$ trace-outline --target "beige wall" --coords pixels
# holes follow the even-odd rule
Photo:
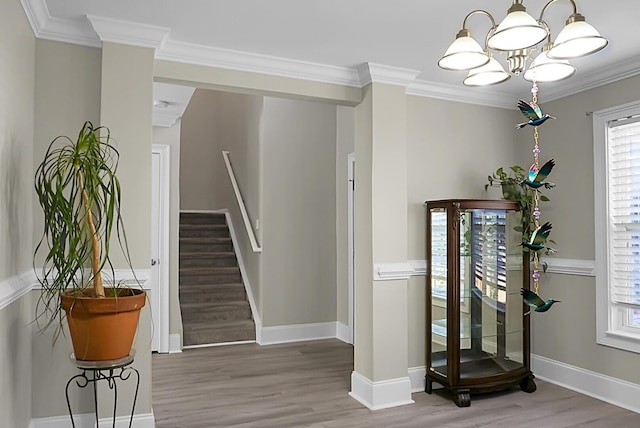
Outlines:
[[[355,109],[350,107],[337,106],[336,153],[336,253],[337,321],[346,325],[348,324],[349,307],[348,270],[348,200],[348,155],[354,152],[355,132]]]
[[[336,321],[336,177],[336,107],[326,104],[271,98],[265,98],[263,122],[263,182],[264,202],[262,224],[263,229],[262,286],[263,326],[273,326]]]
[[[34,100],[35,39],[18,0],[0,2],[0,55],[2,66],[0,71],[0,170],[0,238],[3,244],[0,248],[0,280],[5,280],[30,270],[32,257],[32,212]],[[28,427],[31,419],[32,363],[31,329],[29,324],[34,318],[28,295],[0,309],[0,398],[0,426],[23,428]]]
[[[153,126],[153,144],[169,145],[170,167],[170,177],[169,226],[169,333],[182,336],[182,321],[179,302],[179,227],[179,199],[180,193],[179,188],[181,119],[178,119],[174,125],[169,128]]]
[[[103,42],[102,51],[101,96],[101,124],[109,127],[118,145],[120,156],[118,175],[122,185],[122,204],[121,209],[125,224],[129,249],[133,268],[150,269],[151,251],[151,167],[153,78],[154,53],[153,49]],[[140,372],[140,390],[136,406],[136,414],[146,414],[151,412],[151,377],[150,312],[148,307],[141,313],[139,329],[134,346],[136,350],[135,366]],[[114,257],[114,266],[125,270],[128,266],[124,259]],[[112,248],[118,245],[112,241]],[[130,391],[131,385],[125,390]]]
[[[180,133],[181,146],[180,159],[180,210],[212,210],[224,208],[216,205],[216,194],[219,188],[216,184],[217,172],[221,164],[218,160],[221,156],[217,147],[218,111],[218,92],[199,89],[196,89],[183,115]]]
[[[101,50],[83,47],[63,43],[37,40],[36,44],[35,109],[35,131],[34,164],[37,165],[42,159],[46,149],[51,140],[60,135],[76,136],[84,121],[89,120],[98,125],[100,121]],[[54,394],[54,391],[61,391],[67,379],[77,372],[67,357],[72,351],[70,341],[61,338],[52,348],[53,328],[41,333],[37,332],[37,326],[33,325],[33,341],[34,357],[32,366],[33,380],[33,418],[39,418],[63,415],[67,414],[64,394]],[[39,239],[42,229],[42,213],[32,190],[34,209],[34,239]],[[39,291],[33,291],[31,295],[35,306]],[[83,408],[87,411],[91,410],[88,401]]]
[[[518,116],[508,110],[412,96],[407,96],[408,233],[409,260],[426,260],[426,213],[423,203],[428,200],[455,198],[486,198],[484,190],[487,176],[499,166],[508,166],[522,163],[515,125]],[[409,317],[409,367],[424,366],[425,359],[425,276],[410,278],[408,303]]]
[[[540,138],[541,162],[553,157],[556,161],[556,166],[548,178],[558,186],[545,192],[552,201],[542,205],[544,218],[553,224],[552,237],[557,244],[558,251],[554,257],[583,260],[594,260],[594,198],[592,118],[585,113],[635,101],[640,100],[640,76],[631,78],[551,102],[544,102],[544,90],[540,94],[540,104],[544,111],[557,117],[556,121],[549,121],[539,128]],[[595,344],[595,319],[596,303],[595,278],[554,274],[545,274],[540,286],[540,292],[543,297],[563,300],[543,316],[532,317],[532,352],[545,357],[606,375],[640,384],[640,374],[638,370],[638,354]],[[533,144],[532,130],[528,129],[520,137],[523,154],[519,157],[530,161]]]

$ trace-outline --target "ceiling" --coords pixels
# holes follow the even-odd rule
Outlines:
[[[436,64],[461,27],[465,15],[475,9],[486,9],[500,22],[512,0],[450,0],[438,2],[422,0],[180,0],[20,0],[37,37],[100,47],[100,39],[154,46],[157,58],[168,59],[360,86],[358,68],[363,62],[414,70],[417,76],[408,87],[408,92],[504,107],[512,106],[514,99],[528,97],[530,84],[517,76],[500,85],[481,88],[466,88],[461,83],[466,73],[441,70]],[[571,61],[578,71],[568,80],[540,85],[542,98],[554,99],[640,73],[640,44],[631,34],[640,14],[640,2],[629,0],[610,2],[591,0],[575,0],[580,13],[609,40],[609,46],[596,54]],[[544,17],[555,39],[572,11],[570,0],[561,0],[550,6]],[[490,25],[489,20],[479,15],[470,18],[468,28],[480,44]],[[537,19],[547,0],[523,0],[528,12]],[[497,57],[504,65],[505,57]]]

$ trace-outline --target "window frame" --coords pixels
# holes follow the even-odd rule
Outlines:
[[[609,182],[608,159],[608,131],[610,122],[631,116],[640,115],[640,101],[637,101],[593,112],[594,181],[594,224],[596,280],[596,343],[603,345],[613,347],[633,352],[640,353],[640,328],[636,333],[622,323],[623,317],[622,308],[611,303],[611,285],[609,279],[611,264],[609,250],[610,234],[608,192]]]

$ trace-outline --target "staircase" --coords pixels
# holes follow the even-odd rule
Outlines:
[[[183,345],[187,346],[211,344],[255,340],[255,326],[238,265],[224,213],[180,213],[179,291],[183,325]]]

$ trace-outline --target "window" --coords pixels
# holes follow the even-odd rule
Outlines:
[[[597,343],[616,347],[640,353],[640,101],[613,108],[595,112],[593,118],[594,142],[594,184],[596,261]]]

